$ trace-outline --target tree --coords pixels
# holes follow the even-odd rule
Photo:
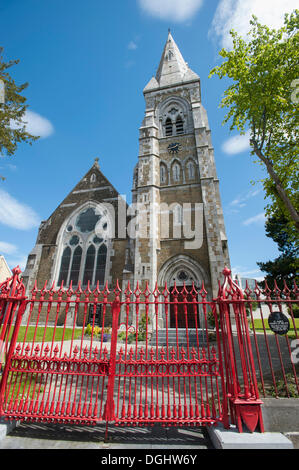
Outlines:
[[[250,21],[251,29],[246,40],[241,37],[235,32],[231,31],[233,42],[233,49],[229,51],[222,49],[219,54],[226,60],[220,65],[212,69],[209,76],[218,75],[220,79],[227,76],[235,82],[226,90],[220,106],[230,108],[224,119],[224,124],[231,120],[230,130],[238,129],[243,136],[249,128],[250,136],[251,155],[258,157],[257,162],[261,164],[268,174],[262,181],[266,196],[270,201],[266,207],[267,216],[271,216],[278,210],[283,212],[289,226],[295,226],[299,232],[299,215],[295,197],[299,184],[298,145],[299,113],[299,10],[295,10],[291,15],[285,15],[284,26],[278,30],[271,30],[266,26],[260,24],[254,15]]]
[[[257,263],[261,270],[267,273],[265,278],[272,289],[275,281],[276,280],[280,289],[283,289],[283,279],[285,279],[289,288],[292,288],[294,279],[298,283],[299,262],[298,258],[299,250],[297,233],[294,228],[292,234],[288,229],[287,231],[286,224],[287,220],[285,216],[281,211],[277,210],[275,214],[270,218],[267,221],[265,225],[267,237],[271,238],[278,244],[278,248],[281,253],[281,255],[272,261]]]
[[[19,143],[24,142],[31,144],[34,141],[38,139],[39,137],[31,135],[26,129],[24,121],[24,116],[28,105],[26,105],[26,98],[20,94],[28,87],[28,83],[17,85],[7,70],[20,62],[17,60],[13,60],[5,63],[2,56],[3,50],[0,46],[0,78],[3,94],[0,96],[5,98],[0,100],[0,155],[12,156],[15,152]],[[6,179],[0,175],[0,179]]]

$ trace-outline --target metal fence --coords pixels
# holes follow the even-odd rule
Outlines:
[[[107,285],[103,290],[77,287],[35,287],[27,297],[20,275],[20,270],[16,268],[11,279],[0,285],[0,415],[9,419],[94,425],[101,421],[112,422],[118,425],[184,425],[197,426],[236,423],[241,433],[244,422],[251,431],[258,427],[263,432],[260,396],[298,396],[296,353],[293,346],[298,339],[294,305],[298,302],[298,291],[296,287],[291,291],[286,285],[282,293],[277,287],[271,292],[267,285],[263,291],[257,285],[254,291],[246,288],[244,293],[233,281],[229,270],[224,269],[224,283],[220,285],[218,298],[208,302],[204,284],[199,289],[193,285],[150,290],[147,284],[142,290],[138,284],[134,290],[128,285],[124,292],[118,286],[110,292]]]

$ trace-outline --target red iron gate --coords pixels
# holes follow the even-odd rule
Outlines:
[[[232,281],[229,270],[224,269],[225,282],[220,286],[218,299],[209,302],[204,286],[198,289],[188,286],[158,289],[151,292],[147,285],[142,291],[137,285],[133,292],[129,285],[124,292],[117,286],[113,291],[87,288],[59,288],[44,286],[41,290],[35,286],[27,298],[20,274],[20,269],[16,268],[11,279],[0,285],[0,417],[17,420],[94,425],[100,422],[113,422],[117,425],[188,425],[195,426],[223,424],[227,429],[230,420],[242,432],[243,422],[252,432],[258,427],[263,432],[259,387],[260,379],[265,390],[262,372],[265,362],[260,336],[255,330],[252,299],[248,290],[245,299],[241,289]],[[290,305],[295,331],[298,338],[292,307],[298,299],[298,291],[294,289],[295,299],[291,300],[288,291],[285,299]],[[284,368],[291,366],[298,389],[296,368],[288,354],[288,364],[282,363],[282,354],[279,348],[279,359]],[[266,302],[271,312],[273,305],[269,295],[259,302]],[[270,338],[266,338],[267,353],[270,360]],[[271,359],[271,371],[274,378],[275,370]],[[280,341],[275,335],[274,339],[280,347]],[[289,338],[285,338],[290,353]]]
[[[228,428],[228,414],[219,327],[215,305],[206,301],[206,292],[173,288],[171,299],[166,287],[161,294],[157,288],[151,293],[147,286],[142,293],[138,285],[133,293],[129,286],[123,294],[118,287],[111,293],[107,289],[90,291],[89,287],[82,292],[80,285],[76,291],[72,289],[34,288],[29,298],[25,297],[23,284],[19,277],[20,271],[15,268],[13,279],[1,285],[1,320],[2,372],[0,390],[0,415],[10,419],[49,422],[65,422],[77,424],[95,424],[101,421],[113,422],[117,425],[151,425],[158,422],[167,425],[203,425],[221,422]],[[215,316],[216,329],[211,337],[208,328],[208,313]],[[196,328],[188,328],[191,304],[194,317],[191,324]],[[170,309],[174,316],[176,327],[170,329]],[[178,327],[184,320],[185,328]]]

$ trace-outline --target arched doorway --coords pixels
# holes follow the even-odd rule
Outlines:
[[[200,289],[203,281],[207,286],[208,279],[204,270],[194,259],[185,255],[179,255],[170,259],[161,267],[158,278],[159,286],[164,287],[166,283],[170,294],[170,311],[168,328],[186,328],[191,329],[200,326],[200,311],[197,312],[197,318],[194,314],[194,308],[191,302],[193,298],[191,292],[194,285],[197,290]],[[182,293],[184,285],[188,293],[187,295]],[[176,285],[178,293],[172,293],[174,287]],[[185,298],[187,299],[187,305],[182,304]],[[177,302],[174,301],[176,297]],[[186,312],[187,314],[187,321],[186,318]]]

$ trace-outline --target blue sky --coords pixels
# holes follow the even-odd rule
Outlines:
[[[0,158],[0,173],[7,177],[0,185],[0,254],[4,254],[11,268],[18,264],[23,268],[28,254],[34,246],[40,221],[46,220],[89,169],[97,156],[102,171],[121,194],[126,194],[130,203],[133,169],[138,159],[138,129],[144,116],[144,101],[142,90],[155,73],[158,66],[169,27],[189,67],[201,76],[203,103],[207,110],[211,128],[232,266],[234,270],[250,277],[260,277],[256,262],[274,258],[278,253],[275,244],[264,235],[264,198],[260,185],[252,186],[251,181],[263,176],[262,168],[254,163],[248,148],[248,139],[230,133],[228,125],[222,126],[224,111],[219,108],[221,97],[229,82],[208,77],[211,68],[219,63],[218,52],[222,46],[230,46],[228,31],[232,27],[245,33],[251,13],[255,13],[264,22],[277,27],[282,23],[283,14],[295,8],[295,1],[219,0],[116,0],[108,2],[99,0],[0,0],[0,45],[4,47],[4,60],[20,59],[20,63],[9,70],[17,83],[29,82],[29,87],[24,93],[29,103],[28,128],[42,138],[31,146],[21,144],[13,158]]]

